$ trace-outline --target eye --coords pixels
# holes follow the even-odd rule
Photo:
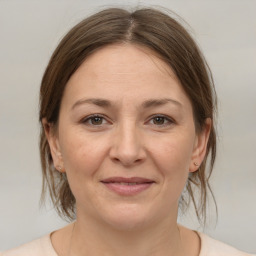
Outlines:
[[[166,116],[161,115],[157,115],[153,117],[152,118],[150,121],[151,122],[153,122],[153,125],[160,126],[169,126],[173,124],[175,122],[172,119]]]
[[[100,126],[107,123],[106,119],[102,116],[98,114],[94,114],[94,115],[89,116],[83,119],[82,122],[84,124],[86,124],[92,126]]]

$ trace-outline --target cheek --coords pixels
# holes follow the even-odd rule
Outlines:
[[[98,174],[98,170],[99,170],[107,152],[106,147],[106,143],[100,142],[95,140],[89,136],[85,136],[83,133],[73,133],[71,134],[65,134],[65,140],[62,140],[62,150],[64,165],[70,187],[76,199],[77,203],[82,200],[83,204],[84,204],[84,201],[89,202],[98,192],[94,184],[97,183]],[[87,202],[85,205],[88,207]]]
[[[190,136],[183,135],[179,135],[175,134],[175,135],[168,138],[164,138],[163,140],[158,140],[157,144],[152,145],[152,151],[154,155],[155,163],[159,168],[164,176],[168,177],[170,175],[175,175],[180,176],[188,173],[192,154],[193,146],[193,142]]]
[[[64,165],[68,176],[90,176],[94,174],[97,170],[101,162],[105,155],[106,149],[104,141],[100,143],[89,136],[85,136],[85,134],[81,132],[73,132],[69,134],[66,133],[64,139],[61,146],[62,150]]]

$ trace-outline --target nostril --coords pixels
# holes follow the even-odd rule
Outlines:
[[[146,154],[144,150],[142,148],[138,148],[134,147],[133,148],[121,147],[112,147],[109,153],[110,159],[112,159],[112,161],[118,164],[121,164],[125,166],[131,166],[135,164],[140,164],[146,158]]]
[[[116,162],[120,162],[121,161],[117,158],[112,159]]]

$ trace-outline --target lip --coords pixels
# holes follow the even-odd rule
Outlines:
[[[123,177],[111,177],[101,181],[101,183],[105,185],[108,189],[120,195],[125,196],[131,196],[136,195],[150,188],[150,187],[156,182],[150,179],[139,177],[129,177],[131,178]]]

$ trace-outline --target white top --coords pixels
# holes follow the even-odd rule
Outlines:
[[[58,256],[53,247],[50,238],[50,234],[49,234],[39,239],[38,239],[14,249],[9,250],[5,252],[0,253],[0,256]],[[201,247],[200,256],[253,256],[252,254],[248,254],[240,251],[230,246],[219,241],[213,239],[203,233],[197,232],[201,239]]]

